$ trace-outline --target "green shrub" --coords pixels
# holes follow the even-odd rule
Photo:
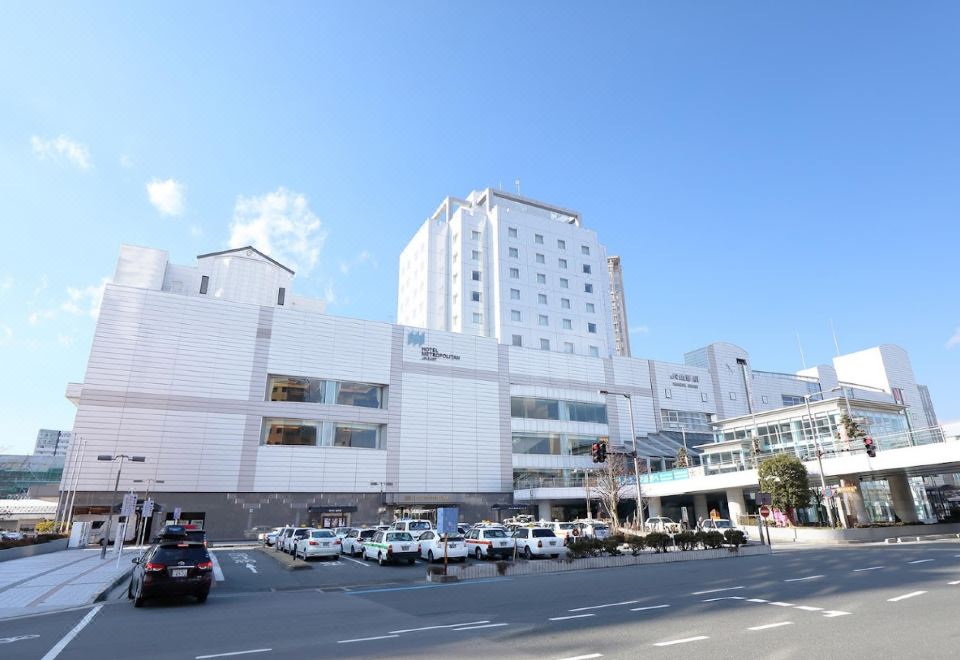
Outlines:
[[[36,524],[35,528],[36,534],[51,534],[55,533],[55,529],[57,524],[54,520],[44,520]]]
[[[599,542],[595,539],[587,537],[581,537],[567,542],[567,549],[570,556],[576,558],[588,557],[596,556],[599,552],[600,548],[598,546]]]
[[[645,537],[641,536],[631,536],[628,542],[633,556],[637,556],[643,551],[646,546],[646,541]]]
[[[619,539],[615,536],[608,538],[601,541],[602,548],[604,552],[611,556],[617,556],[622,554],[622,553],[619,547],[621,542],[622,536]]]
[[[674,543],[681,551],[685,551],[695,549],[700,542],[695,533],[690,531],[684,531],[674,535]]]
[[[702,542],[706,548],[715,549],[721,548],[724,542],[724,535],[718,531],[710,531],[703,533]]]
[[[735,548],[736,548],[747,543],[747,539],[745,534],[742,530],[736,529],[727,529],[723,535],[727,544]]]
[[[667,548],[672,544],[672,539],[670,535],[662,532],[650,532],[645,538],[647,547],[653,549],[658,553],[666,552]]]

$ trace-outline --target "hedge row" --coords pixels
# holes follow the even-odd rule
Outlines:
[[[736,548],[747,543],[746,535],[741,530],[731,529],[721,533],[717,531],[700,532],[686,531],[673,535],[660,532],[649,533],[645,536],[632,536],[628,538],[621,534],[614,535],[606,539],[584,538],[569,542],[567,546],[569,556],[573,558],[594,557],[604,553],[611,556],[622,555],[621,545],[627,545],[634,557],[646,549],[652,550],[657,553],[667,552],[671,547],[684,551],[699,549],[719,549],[725,545]]]

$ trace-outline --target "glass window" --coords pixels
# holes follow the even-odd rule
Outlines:
[[[268,383],[269,401],[324,403],[324,397],[325,381],[318,379],[278,376],[269,376]]]
[[[482,322],[482,314],[480,313],[474,312],[472,315],[473,323],[476,324],[481,324]]]
[[[569,283],[568,279],[564,278],[560,278],[560,288],[569,288]]]
[[[590,250],[589,246],[585,245],[581,245],[581,251],[583,255],[588,255],[590,254]]]
[[[729,396],[730,400],[736,400],[736,393],[734,392],[729,392]]]
[[[199,293],[202,294],[207,294],[208,290],[209,280],[209,276],[203,275],[201,278],[201,283]]]
[[[597,326],[596,323],[588,323],[587,326],[588,333],[596,334],[597,330]]]
[[[545,255],[538,253],[536,255],[536,263],[543,264],[545,263]]]
[[[339,447],[344,447],[380,449],[380,427],[376,425],[355,425],[339,423],[335,425],[334,442],[334,446]]]
[[[510,288],[510,298],[514,300],[519,300],[520,298],[520,290]]]
[[[795,395],[782,395],[782,403],[784,407],[790,406],[801,405],[804,403],[803,397]]]
[[[570,309],[571,307],[570,303],[570,299],[566,298],[561,298],[561,308],[564,309]]]
[[[549,325],[548,316],[546,315],[539,315],[538,318],[538,322],[540,326],[547,326]]]
[[[281,287],[278,289],[277,305],[282,307],[285,303],[285,288]]]
[[[267,418],[263,422],[261,444],[271,445],[317,446],[318,423],[298,420],[271,419]]]
[[[596,346],[590,346],[589,349],[590,356],[595,357],[599,357],[599,348]]]
[[[671,388],[667,388],[664,390],[664,394],[665,398],[670,399],[672,398],[672,390]]]
[[[546,284],[546,275],[538,272],[537,277],[537,283],[540,284]]]
[[[518,258],[519,254],[518,248],[513,247],[509,247],[509,257],[514,258]]]
[[[565,250],[566,246],[565,241],[561,239],[557,239],[557,245],[558,249],[563,250]]]
[[[588,264],[583,264],[582,267],[582,272],[585,274],[591,274],[592,269],[590,265]]]
[[[593,287],[592,283],[588,283],[590,282],[584,284],[584,291],[587,293],[593,293]]]
[[[594,313],[595,311],[595,307],[594,303],[589,302],[585,304],[585,309],[587,313]]]
[[[475,281],[480,281],[481,279],[481,275],[480,271],[476,270],[472,271],[472,280]]]
[[[476,230],[472,230],[471,232],[471,236],[472,240],[480,240],[481,236],[480,232]],[[456,236],[455,235],[454,240],[456,240]]]
[[[519,269],[515,268],[510,268],[509,273],[511,278],[516,279],[520,278],[519,277]]]
[[[541,338],[540,341],[540,346],[541,350],[550,350],[550,343],[549,339]]]
[[[350,382],[339,382],[337,388],[337,393],[336,400],[337,404],[373,408],[382,408],[383,386],[362,383]]]
[[[573,354],[574,352],[574,344],[570,342],[564,342],[564,352],[569,354]]]
[[[544,242],[544,238],[543,236],[539,234],[535,234],[535,243],[538,244],[543,244]]]
[[[607,412],[605,404],[564,401],[562,408],[566,410],[566,417],[569,421],[586,422],[603,424],[607,424]]]
[[[521,312],[518,310],[511,310],[511,321],[516,322],[521,322],[522,320]]]
[[[516,334],[512,335],[512,345],[514,346],[521,347],[522,345],[522,336],[520,335]]]
[[[561,269],[565,269],[568,267],[567,260],[562,258],[558,260],[558,264]]]
[[[509,227],[508,230],[508,234],[509,238],[517,238],[518,234],[517,228],[513,227]]]
[[[511,397],[511,413],[512,417],[521,418],[536,419],[559,420],[559,401],[555,400],[529,397]]]
[[[481,253],[477,250],[472,250],[471,256],[473,260],[478,261],[480,260]]]
[[[546,294],[538,294],[538,303],[544,305],[548,304],[548,299]]]
[[[562,321],[562,325],[563,329],[571,330],[572,328],[572,320],[570,319],[563,319]]]
[[[480,302],[481,300],[481,293],[478,291],[472,291],[471,294],[471,300],[474,302]]]

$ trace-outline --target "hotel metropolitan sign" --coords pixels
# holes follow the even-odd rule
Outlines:
[[[416,346],[420,348],[421,359],[427,361],[435,361],[439,359],[443,359],[457,361],[461,359],[460,355],[442,352],[435,347],[425,346],[426,340],[426,333],[422,331],[418,331],[410,330],[407,336],[407,345]]]
[[[684,374],[680,373],[672,373],[670,376],[671,386],[675,387],[679,387],[697,389],[699,388],[699,376],[697,375]]]

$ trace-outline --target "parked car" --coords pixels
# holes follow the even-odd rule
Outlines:
[[[747,535],[747,532],[736,526],[729,519],[704,519],[700,525],[699,531],[716,531],[723,533],[731,529],[738,529]]]
[[[578,521],[580,527],[582,536],[593,537],[600,540],[607,539],[610,535],[610,529],[608,524],[590,520]]]
[[[523,555],[528,560],[536,556],[549,556],[553,558],[559,558],[566,540],[559,538],[553,530],[547,527],[520,527],[514,532],[513,537],[518,553]]]
[[[266,546],[270,547],[275,545],[277,540],[278,534],[285,528],[281,527],[277,527],[261,535],[263,537],[260,539]]]
[[[291,535],[296,528],[291,526],[286,526],[281,528],[276,537],[274,547],[274,551],[282,551],[283,541],[286,536]]]
[[[644,523],[644,532],[663,532],[671,534],[675,534],[681,531],[679,523],[674,522],[673,520],[667,517],[653,517],[647,519]]]
[[[477,527],[469,531],[465,538],[468,552],[477,559],[501,557],[509,557],[513,555],[515,542],[503,527]]]
[[[285,552],[292,555],[294,554],[297,542],[301,539],[307,536],[311,528],[305,527],[297,527],[293,528],[290,528],[289,532],[284,534],[281,538],[281,551]]]
[[[539,529],[551,529],[556,537],[560,539],[565,546],[570,540],[573,540],[582,535],[583,531],[581,526],[574,522],[553,522],[540,524]]]
[[[363,553],[363,546],[364,542],[374,537],[379,530],[375,528],[353,528],[348,533],[341,541],[341,553],[356,557]]]
[[[337,561],[341,552],[341,541],[334,532],[328,529],[310,529],[304,537],[299,539],[294,546],[294,559],[303,558],[305,562],[314,557],[332,557]]]
[[[389,530],[385,531],[378,531],[372,539],[364,542],[363,547],[363,556],[364,560],[376,559],[381,566],[387,563],[405,560],[411,565],[415,562],[417,555],[417,543],[410,533],[405,531],[398,531]]]
[[[0,532],[0,539],[10,541],[20,541],[24,540],[25,536],[24,534],[18,531],[14,531],[6,531]]]
[[[334,529],[335,535],[342,540],[347,534],[351,529],[350,527],[338,527]]]
[[[205,531],[200,529],[192,528],[188,526],[185,531],[187,540],[193,543],[200,543],[207,547],[208,545]]]
[[[432,523],[428,520],[396,520],[390,527],[391,530],[407,532],[415,539],[419,538],[420,534],[426,531],[434,529]]]
[[[135,607],[141,607],[146,599],[161,596],[179,596],[188,595],[195,596],[200,603],[205,602],[212,584],[212,575],[213,563],[207,550],[202,544],[179,541],[164,541],[150,548],[144,556],[133,559],[135,566],[128,588],[128,598],[133,599]]]
[[[422,533],[418,541],[418,545],[420,558],[430,562],[443,560],[445,551],[443,535],[435,531],[427,531]],[[463,536],[452,535],[447,538],[446,547],[446,557],[450,560],[459,560],[465,563],[468,553],[467,547]]]
[[[270,532],[275,532],[280,528],[274,528],[267,526],[256,526],[246,531],[246,535],[254,538],[261,543],[266,544],[266,537]]]

